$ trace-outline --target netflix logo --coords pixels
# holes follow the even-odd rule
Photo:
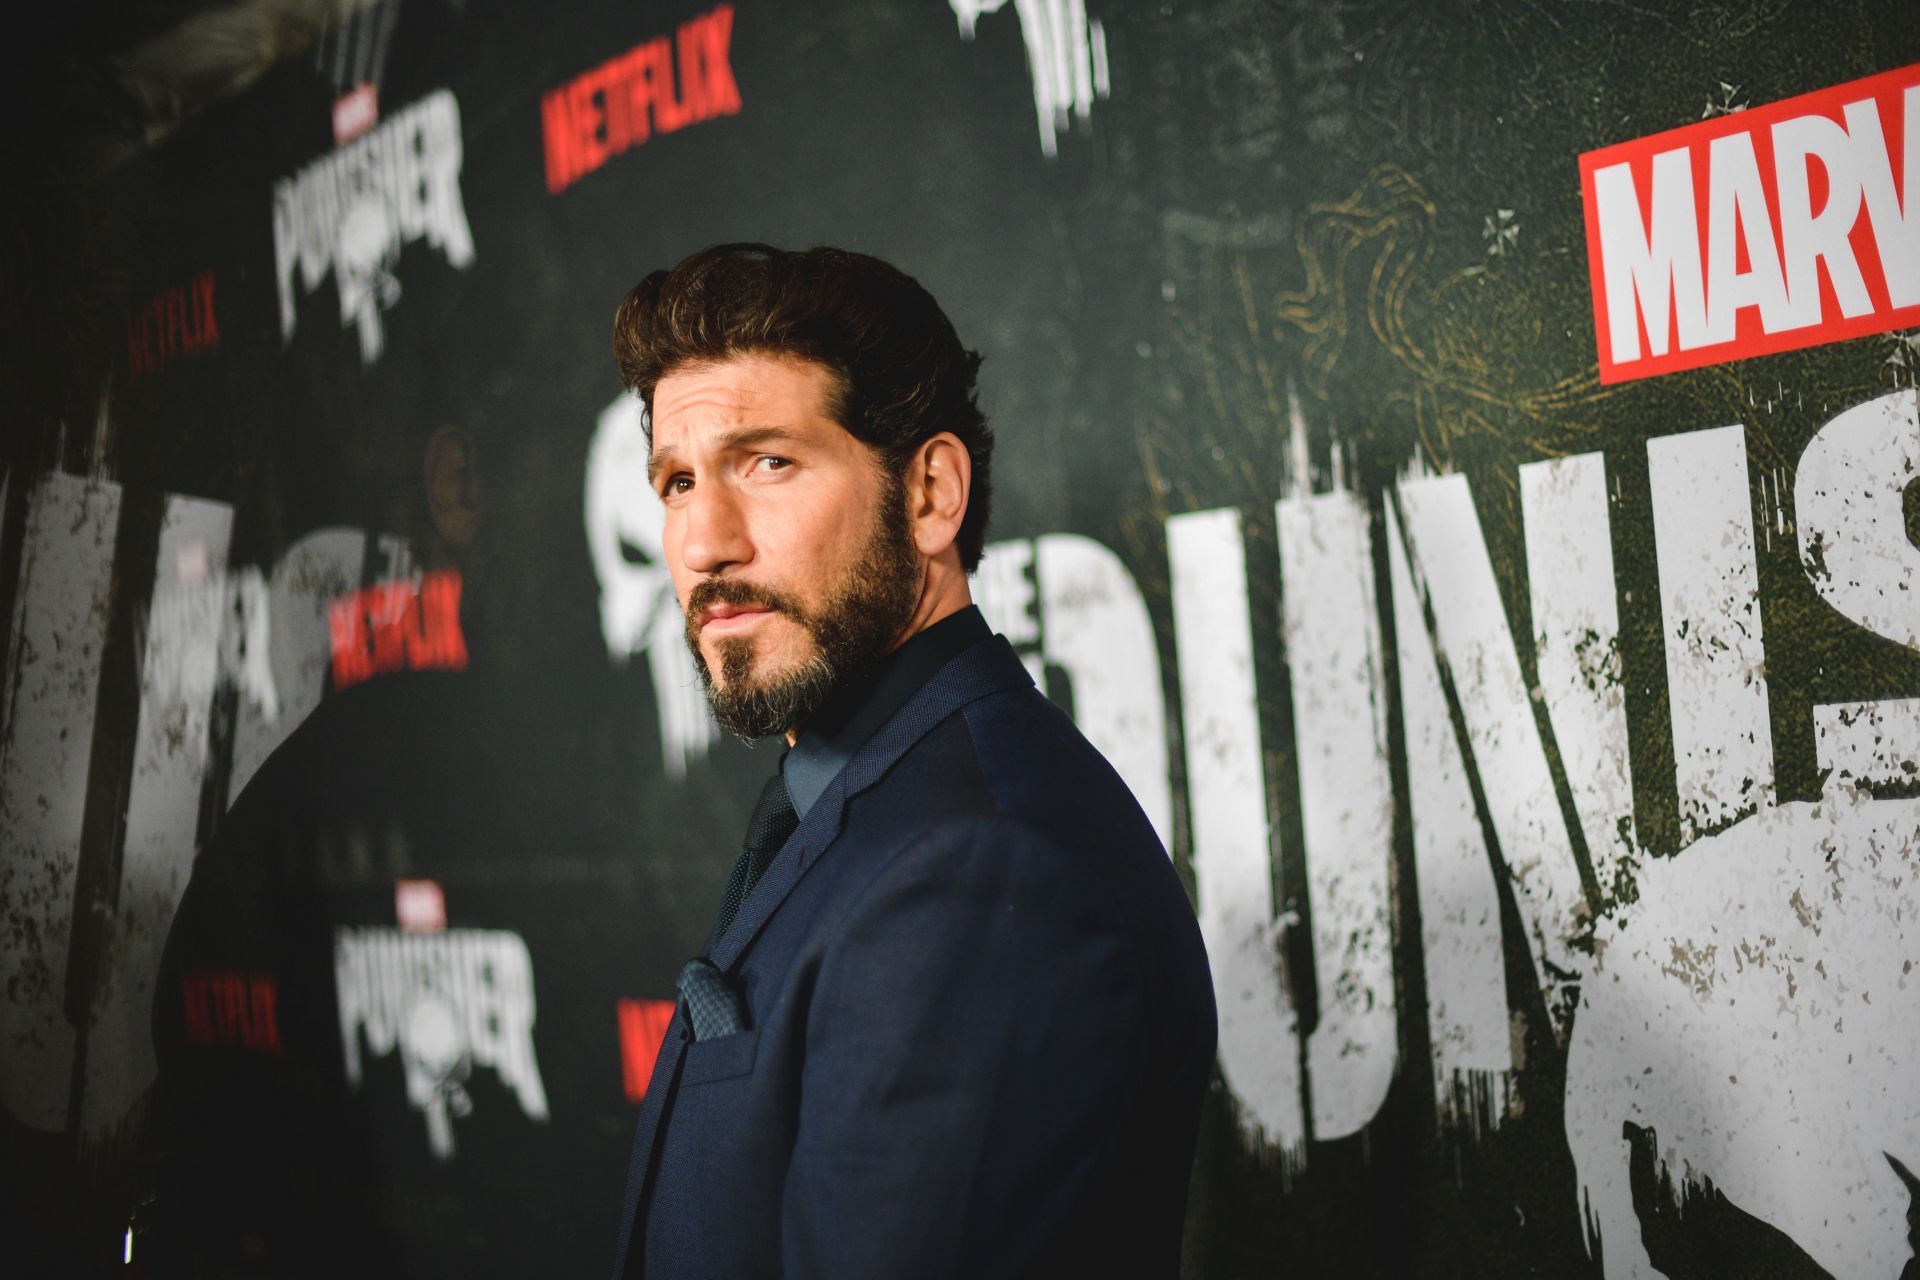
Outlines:
[[[198,1045],[230,1045],[277,1054],[283,1052],[277,1021],[277,983],[267,974],[245,974],[224,970],[202,970],[188,973],[181,979],[187,1042]]]
[[[616,1004],[624,1091],[628,1101],[640,1101],[645,1095],[657,1057],[676,1006],[675,1001],[652,999],[620,999]]]
[[[555,195],[604,164],[612,157],[648,141],[651,135],[673,133],[687,126],[740,111],[741,101],[729,61],[733,16],[732,5],[723,4],[681,25],[673,37],[657,36],[544,95],[541,103],[547,187]]]
[[[1920,323],[1920,64],[1584,154],[1579,160],[1602,383],[1611,383],[1873,334]]]
[[[405,670],[463,670],[469,660],[459,617],[462,578],[456,569],[427,572],[416,581],[396,578],[332,600],[328,611],[333,683],[336,692],[376,675]]]
[[[208,354],[218,349],[220,338],[214,304],[215,272],[209,269],[182,285],[174,286],[143,302],[128,320],[128,380],[137,381],[179,358]]]

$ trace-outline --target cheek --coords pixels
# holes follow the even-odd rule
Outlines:
[[[796,567],[804,566],[809,584],[824,585],[864,550],[874,521],[877,496],[869,486],[849,481],[836,486],[809,507],[786,534],[791,560]]]
[[[684,539],[680,523],[669,515],[663,531],[662,541],[663,563],[670,575],[677,602],[684,608],[688,594],[697,581],[697,575],[688,570],[684,563],[681,550]]]
[[[819,530],[813,526],[811,504],[791,501],[766,502],[747,514],[747,537],[753,546],[754,558],[745,575],[754,581],[803,596],[807,594],[813,577],[814,566],[821,551]]]

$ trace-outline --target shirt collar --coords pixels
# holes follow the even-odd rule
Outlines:
[[[885,658],[875,674],[857,684],[835,691],[802,731],[782,762],[782,771],[795,813],[802,819],[853,755],[937,672],[961,652],[992,634],[977,606],[971,605],[918,632]]]

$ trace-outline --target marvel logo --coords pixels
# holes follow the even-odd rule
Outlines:
[[[336,146],[342,146],[365,133],[378,123],[378,92],[376,84],[366,83],[357,86],[335,101],[333,112],[333,126]]]
[[[425,879],[401,879],[396,881],[395,904],[398,923],[405,933],[443,933],[448,925],[443,891],[436,881]]]
[[[1580,161],[1601,382],[1612,383],[1920,324],[1920,102],[1920,64],[1584,154]]]

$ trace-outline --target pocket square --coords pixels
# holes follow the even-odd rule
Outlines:
[[[705,1041],[747,1030],[747,1013],[743,997],[734,980],[705,957],[695,957],[684,966],[678,978],[678,991],[685,1006],[695,1042]]]

